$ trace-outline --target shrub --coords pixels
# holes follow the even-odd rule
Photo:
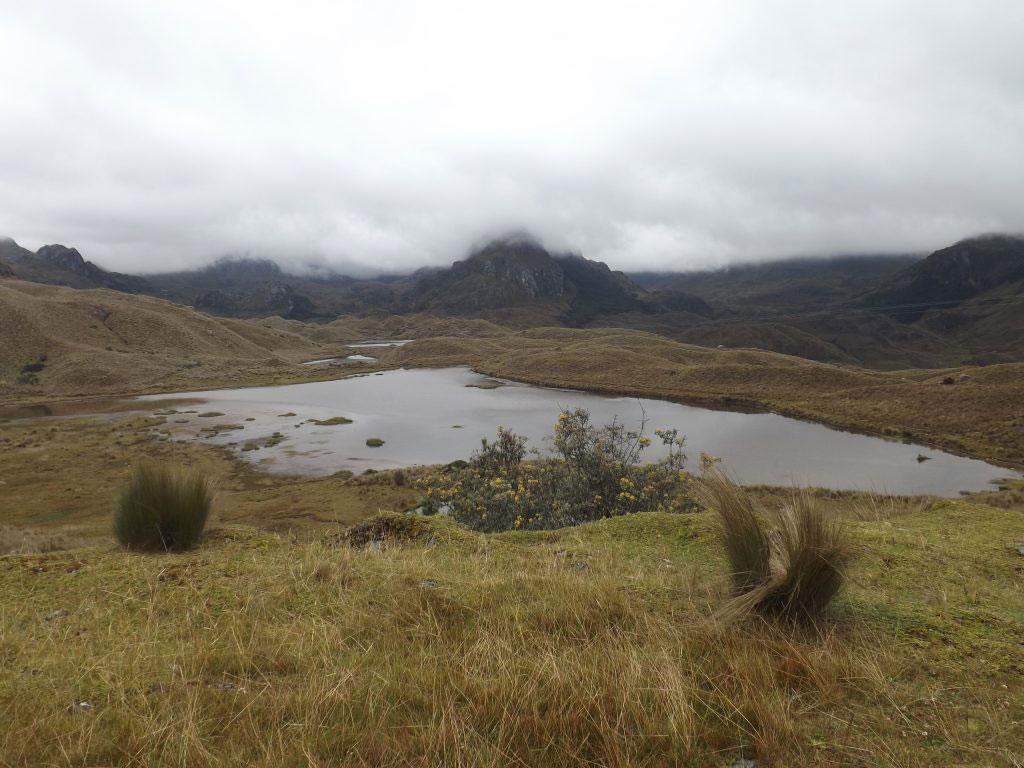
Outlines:
[[[346,529],[339,536],[339,542],[353,547],[380,546],[386,544],[395,544],[412,542],[429,537],[429,527],[421,520],[414,516],[394,513],[381,513]]]
[[[551,529],[639,511],[674,510],[686,504],[683,443],[676,430],[655,431],[668,451],[660,461],[642,464],[642,453],[653,442],[640,431],[628,431],[617,421],[600,428],[591,425],[589,413],[581,409],[561,413],[551,439],[553,457],[542,457],[537,451],[529,461],[525,438],[501,427],[494,443],[485,439],[466,466],[449,465],[444,472],[430,476],[424,484],[427,510],[447,509],[456,520],[472,529],[490,532],[517,529]]]
[[[178,551],[190,548],[199,540],[209,515],[212,501],[208,484],[202,476],[144,464],[137,468],[129,484],[120,497],[115,516],[114,529],[119,542],[129,548],[150,551]]]
[[[758,509],[750,495],[733,483],[721,471],[713,470],[706,475],[697,494],[703,504],[717,513],[719,521],[719,536],[730,564],[734,596],[719,613],[723,618],[737,618],[752,611],[768,616],[776,616],[791,620],[807,620],[819,617],[842,588],[852,552],[844,529],[838,518],[827,511],[818,500],[805,493],[797,493],[777,509],[769,511]]]

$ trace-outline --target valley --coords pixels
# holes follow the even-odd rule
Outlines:
[[[329,764],[357,754],[376,764],[438,763],[454,750],[482,764],[654,764],[666,756],[684,766],[735,763],[907,766],[915,762],[1010,765],[1021,734],[1019,542],[1024,542],[1024,366],[1014,352],[1014,282],[981,283],[953,307],[926,311],[909,324],[873,305],[874,333],[888,339],[866,366],[866,342],[831,339],[805,312],[883,301],[856,286],[892,277],[925,262],[889,258],[813,267],[803,263],[687,277],[676,294],[659,275],[631,279],[575,259],[502,249],[475,263],[387,285],[396,306],[317,318],[287,310],[305,305],[296,299],[219,313],[152,295],[154,284],[61,285],[0,276],[0,701],[9,717],[0,745],[6,764]],[[634,417],[641,397],[655,427],[671,426],[692,440],[677,497],[685,510],[646,509],[564,527],[484,532],[446,514],[424,514],[432,494],[459,474],[480,440],[506,424],[540,447],[576,406],[600,422]],[[711,480],[715,453],[769,518],[799,497],[841,523],[857,553],[853,577],[834,608],[810,627],[722,620],[720,607],[730,595],[715,509],[689,499]],[[174,553],[123,552],[113,541],[110,516],[139,465],[198,471],[213,490],[213,517],[196,549]],[[800,322],[758,319],[785,306],[801,315]],[[289,723],[295,738],[271,742],[264,735]],[[642,474],[665,455],[659,445],[635,469]],[[861,334],[842,309],[830,321]],[[732,278],[736,308],[722,306]],[[941,367],[891,367],[910,359]],[[636,700],[653,677],[663,684]],[[986,359],[962,364],[968,349]]]

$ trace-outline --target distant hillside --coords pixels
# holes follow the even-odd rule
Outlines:
[[[905,269],[865,296],[862,301],[863,305],[890,308],[891,313],[905,321],[917,319],[929,310],[942,308],[980,297],[989,292],[999,291],[1000,296],[1024,296],[1024,238],[1000,235],[965,240],[935,252],[922,261]]]
[[[868,255],[846,257],[785,259],[765,263],[741,264],[716,269],[679,273],[630,273],[632,281],[649,289],[670,288],[694,295],[714,305],[736,311],[759,311],[765,309],[803,309],[826,306],[849,299],[862,293],[866,286],[871,286],[919,261],[919,257],[907,255]]]
[[[102,287],[129,293],[144,293],[152,290],[144,278],[104,270],[90,261],[85,260],[78,250],[61,245],[46,245],[34,252],[20,246],[11,238],[0,238],[0,259],[14,276],[29,281],[80,288],[97,288]]]
[[[644,322],[627,324],[697,344],[756,347],[822,360],[883,368],[922,367],[1024,361],[1024,240],[1012,236],[994,236],[967,240],[921,259],[909,256],[879,256],[785,261],[677,275],[634,274],[635,281],[648,286],[675,286],[707,300],[716,313],[712,322],[681,322],[667,327]]]
[[[488,320],[515,327],[560,326],[633,328],[704,346],[758,348],[821,361],[885,369],[1024,361],[1024,239],[1007,236],[976,238],[940,250],[923,259],[908,254],[789,260],[681,274],[643,273],[628,275],[576,254],[550,252],[526,235],[494,240],[447,268],[424,268],[410,275],[363,279],[340,275],[298,275],[286,273],[271,260],[224,259],[202,269],[135,277],[101,270],[70,247],[46,246],[34,254],[10,240],[0,241],[0,270],[5,262],[18,278],[81,288],[98,287],[149,294],[227,317],[280,317],[287,320],[328,322],[339,317],[375,318],[417,315]]]
[[[271,260],[247,258],[224,258],[203,269],[148,275],[147,279],[152,286],[154,294],[181,303],[185,303],[215,314],[240,317],[281,316],[287,319],[330,319],[342,314],[360,313],[394,304],[396,292],[387,279],[375,280],[360,280],[341,275],[305,276],[286,273]]]
[[[0,282],[0,399],[58,394],[94,394],[161,388],[195,389],[214,382],[228,383],[240,376],[270,379],[300,369],[299,360],[324,356],[320,344],[283,329],[267,328],[248,321],[211,317],[195,310],[158,299],[109,290],[81,290],[8,280]]]

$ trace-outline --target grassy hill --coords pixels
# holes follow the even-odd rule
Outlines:
[[[297,367],[296,362],[321,355],[321,346],[306,337],[240,320],[213,317],[166,301],[107,290],[79,290],[4,279],[0,284],[0,394],[8,398],[24,398],[135,392],[153,388],[186,388],[217,381],[271,379]]]

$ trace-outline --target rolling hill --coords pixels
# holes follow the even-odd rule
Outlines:
[[[297,362],[322,354],[318,342],[283,329],[268,328],[248,321],[215,317],[163,300],[104,289],[80,290],[13,280],[0,281],[0,395],[7,399],[131,392],[155,388],[195,388],[202,385],[260,378],[270,379],[301,368]]]

